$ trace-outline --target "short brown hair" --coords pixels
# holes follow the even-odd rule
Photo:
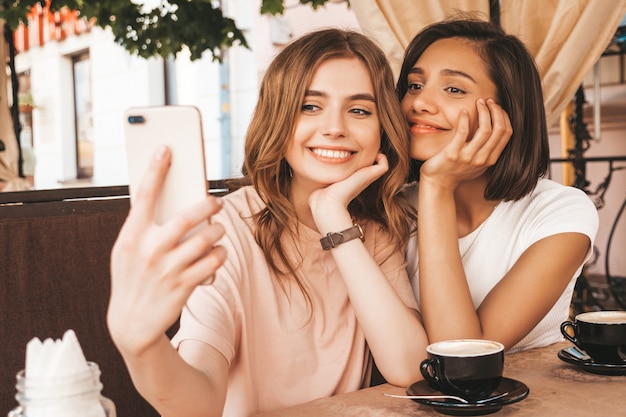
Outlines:
[[[489,200],[518,200],[530,193],[536,185],[539,178],[545,176],[549,162],[549,150],[548,135],[540,76],[533,58],[522,42],[514,36],[506,34],[501,28],[494,24],[486,21],[464,18],[454,18],[429,25],[413,38],[406,50],[396,89],[399,99],[403,98],[407,91],[408,73],[423,52],[435,41],[448,38],[461,38],[469,41],[483,60],[491,79],[496,85],[497,101],[509,115],[513,130],[512,137],[496,163],[489,171],[489,178],[484,197]],[[413,172],[412,177],[417,178],[419,172]]]

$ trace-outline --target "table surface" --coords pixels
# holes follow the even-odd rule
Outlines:
[[[604,375],[589,373],[574,365],[564,362],[557,357],[559,350],[572,346],[568,341],[546,347],[534,349],[505,356],[504,377],[515,379],[527,385],[529,389],[529,396],[519,402],[507,405],[495,413],[490,415],[497,417],[511,416],[558,417],[626,416],[626,376]],[[372,417],[427,416],[444,416],[434,411],[430,406],[417,403],[411,400],[386,397],[383,393],[405,394],[405,388],[385,384],[350,393],[316,400],[297,406],[269,413],[261,414],[257,417],[349,416]]]

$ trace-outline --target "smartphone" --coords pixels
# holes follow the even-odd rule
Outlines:
[[[200,111],[195,106],[156,106],[152,107],[132,107],[125,112],[124,124],[129,174],[129,186],[131,206],[135,197],[135,192],[146,172],[156,147],[164,144],[171,150],[172,160],[156,204],[155,219],[156,224],[163,224],[183,209],[197,202],[205,199],[209,191],[206,173],[201,117]]]

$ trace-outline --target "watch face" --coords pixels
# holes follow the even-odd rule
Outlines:
[[[359,235],[357,237],[362,241],[364,241],[365,240],[363,231],[360,225],[361,224],[356,223],[355,222],[354,227],[358,228],[358,231]]]

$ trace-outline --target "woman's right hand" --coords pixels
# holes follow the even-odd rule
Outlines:
[[[448,145],[438,153],[422,164],[420,172],[420,181],[424,180],[435,182],[448,189],[455,189],[459,183],[479,177],[491,166],[495,164],[510,138],[512,133],[512,128],[508,114],[497,104],[491,99],[485,100],[481,99],[476,102],[478,113],[478,127],[470,138],[469,116],[466,110],[460,113],[454,136]]]
[[[157,342],[177,319],[183,307],[194,288],[212,277],[225,260],[226,254],[223,248],[215,245],[225,232],[219,223],[212,223],[181,242],[181,238],[196,226],[206,221],[221,209],[221,199],[210,196],[204,201],[190,207],[171,220],[161,225],[154,222],[155,204],[171,160],[171,153],[165,146],[156,151],[147,173],[137,190],[136,197],[113,248],[111,256],[111,294],[107,316],[107,323],[113,340],[122,353],[138,355]]]

